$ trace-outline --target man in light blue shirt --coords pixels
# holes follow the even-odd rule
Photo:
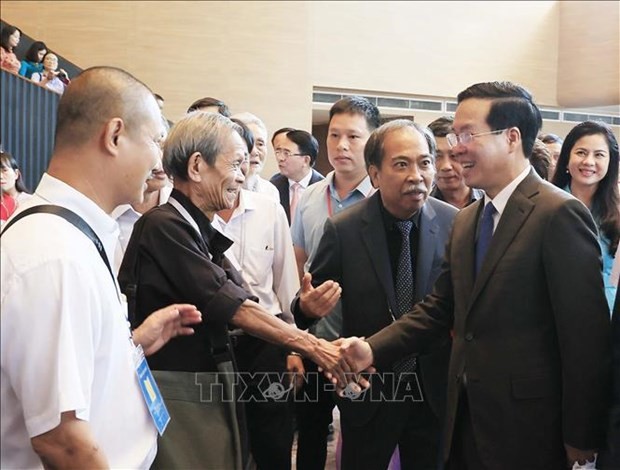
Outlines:
[[[302,286],[301,291],[310,295],[315,291],[318,302],[324,294],[323,287],[312,286],[311,277],[307,272],[319,245],[326,219],[357,202],[371,195],[374,191],[366,170],[364,155],[364,147],[372,131],[380,125],[380,116],[377,107],[361,96],[350,96],[340,100],[331,107],[327,139],[328,160],[334,169],[325,179],[307,188],[297,206],[291,230],[296,259]],[[331,421],[334,402],[330,387],[316,371],[316,366],[309,362],[303,361],[307,373],[304,388],[318,395],[312,397],[302,388],[302,393],[307,394],[297,403],[298,435],[297,468],[301,470],[308,469],[323,469],[325,465],[328,428]],[[340,336],[342,317],[339,303],[330,313],[311,327],[310,331],[321,339],[333,340]],[[333,285],[334,295],[339,295],[339,286]]]

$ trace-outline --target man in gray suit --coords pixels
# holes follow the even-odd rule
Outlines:
[[[388,325],[428,293],[439,273],[452,223],[457,209],[429,196],[435,174],[435,141],[430,131],[408,120],[397,120],[385,124],[373,132],[366,145],[364,155],[368,173],[377,192],[369,198],[327,220],[325,230],[310,270],[315,286],[331,278],[342,286],[343,335],[369,336]],[[450,338],[446,333],[443,345],[427,356],[412,359],[416,364],[390,366],[397,374],[390,372],[372,380],[372,388],[359,397],[339,399],[343,439],[342,468],[386,469],[396,445],[400,445],[401,465],[403,469],[436,469],[439,455],[440,425],[443,419]],[[295,304],[297,324],[308,326],[324,314],[302,291]],[[408,225],[410,231],[404,240],[398,225]],[[402,262],[408,266],[407,280],[401,277]]]
[[[604,432],[609,391],[611,350],[609,316],[603,285],[600,254],[594,222],[584,204],[540,178],[532,169],[528,160],[543,119],[529,92],[510,82],[477,83],[460,93],[453,127],[455,133],[446,136],[461,164],[467,186],[484,189],[486,196],[458,213],[446,252],[446,262],[430,296],[396,322],[365,341],[357,339],[343,341],[348,363],[355,369],[363,369],[373,364],[381,371],[398,358],[436,344],[436,338],[453,329],[453,341],[448,378],[444,457],[449,459],[449,469],[543,470],[569,468],[576,462],[593,461]]]

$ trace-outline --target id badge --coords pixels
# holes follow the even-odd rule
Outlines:
[[[171,418],[145,358],[142,347],[139,344],[134,350],[134,363],[141,391],[147,407],[160,436],[162,436]]]

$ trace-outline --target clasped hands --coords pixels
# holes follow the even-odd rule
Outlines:
[[[372,351],[369,345],[363,338],[352,337],[338,339],[330,343],[322,339],[318,340],[317,346],[318,354],[313,358],[328,379],[336,385],[339,393],[348,387],[354,390],[369,387],[369,382],[362,372],[374,372],[371,367],[373,360]],[[342,289],[336,281],[327,280],[315,288],[312,284],[312,277],[310,273],[305,273],[302,279],[299,297],[299,307],[306,316],[318,319],[325,317],[333,310],[340,298]]]

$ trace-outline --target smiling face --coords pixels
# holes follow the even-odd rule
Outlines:
[[[119,193],[124,194],[120,203],[138,204],[143,202],[145,192],[149,191],[149,181],[162,165],[162,147],[165,131],[159,110],[155,100],[151,95],[146,95],[143,110],[134,112],[140,113],[140,123],[135,123],[135,129],[126,129],[122,143],[122,155],[120,171],[123,177],[123,183]]]
[[[433,161],[426,139],[416,130],[412,128],[401,128],[393,131],[386,135],[383,145],[383,156],[380,169],[373,165],[369,166],[369,174],[374,186],[379,189],[384,206],[394,217],[405,220],[409,218],[422,207],[430,193],[435,172]]]
[[[452,149],[462,167],[462,175],[467,186],[482,189],[488,194],[490,198],[494,198],[498,193],[514,179],[511,170],[511,157],[505,132],[476,136],[467,144],[460,143]],[[461,102],[457,108],[453,125],[454,131],[457,135],[466,132],[473,134],[484,133],[493,131],[486,121],[492,104],[491,100],[470,98]]]
[[[162,189],[169,184],[170,181],[168,177],[163,168],[163,162],[161,157],[156,167],[151,171],[151,175],[147,180],[147,186],[146,193],[151,193],[156,192]],[[159,142],[159,145],[162,149],[165,138],[165,134]],[[163,151],[159,154],[163,157]]]
[[[371,133],[369,129],[364,115],[356,113],[355,114],[343,113],[341,114],[336,114],[331,118],[328,129],[327,144],[328,158],[330,163],[334,169],[336,174],[347,175],[357,178],[362,178],[366,173],[366,168],[364,158],[364,147]]]
[[[610,159],[609,147],[605,136],[601,134],[593,134],[591,135],[586,135],[577,140],[570,151],[568,166],[568,170],[571,177],[571,187],[594,187],[595,189],[608,172]]]
[[[210,166],[205,162],[201,162],[201,188],[205,202],[205,210],[207,214],[234,207],[236,201],[244,181],[244,177],[241,170],[241,166],[248,148],[241,137],[236,131],[231,130],[223,138],[221,153],[216,156],[214,165]]]

